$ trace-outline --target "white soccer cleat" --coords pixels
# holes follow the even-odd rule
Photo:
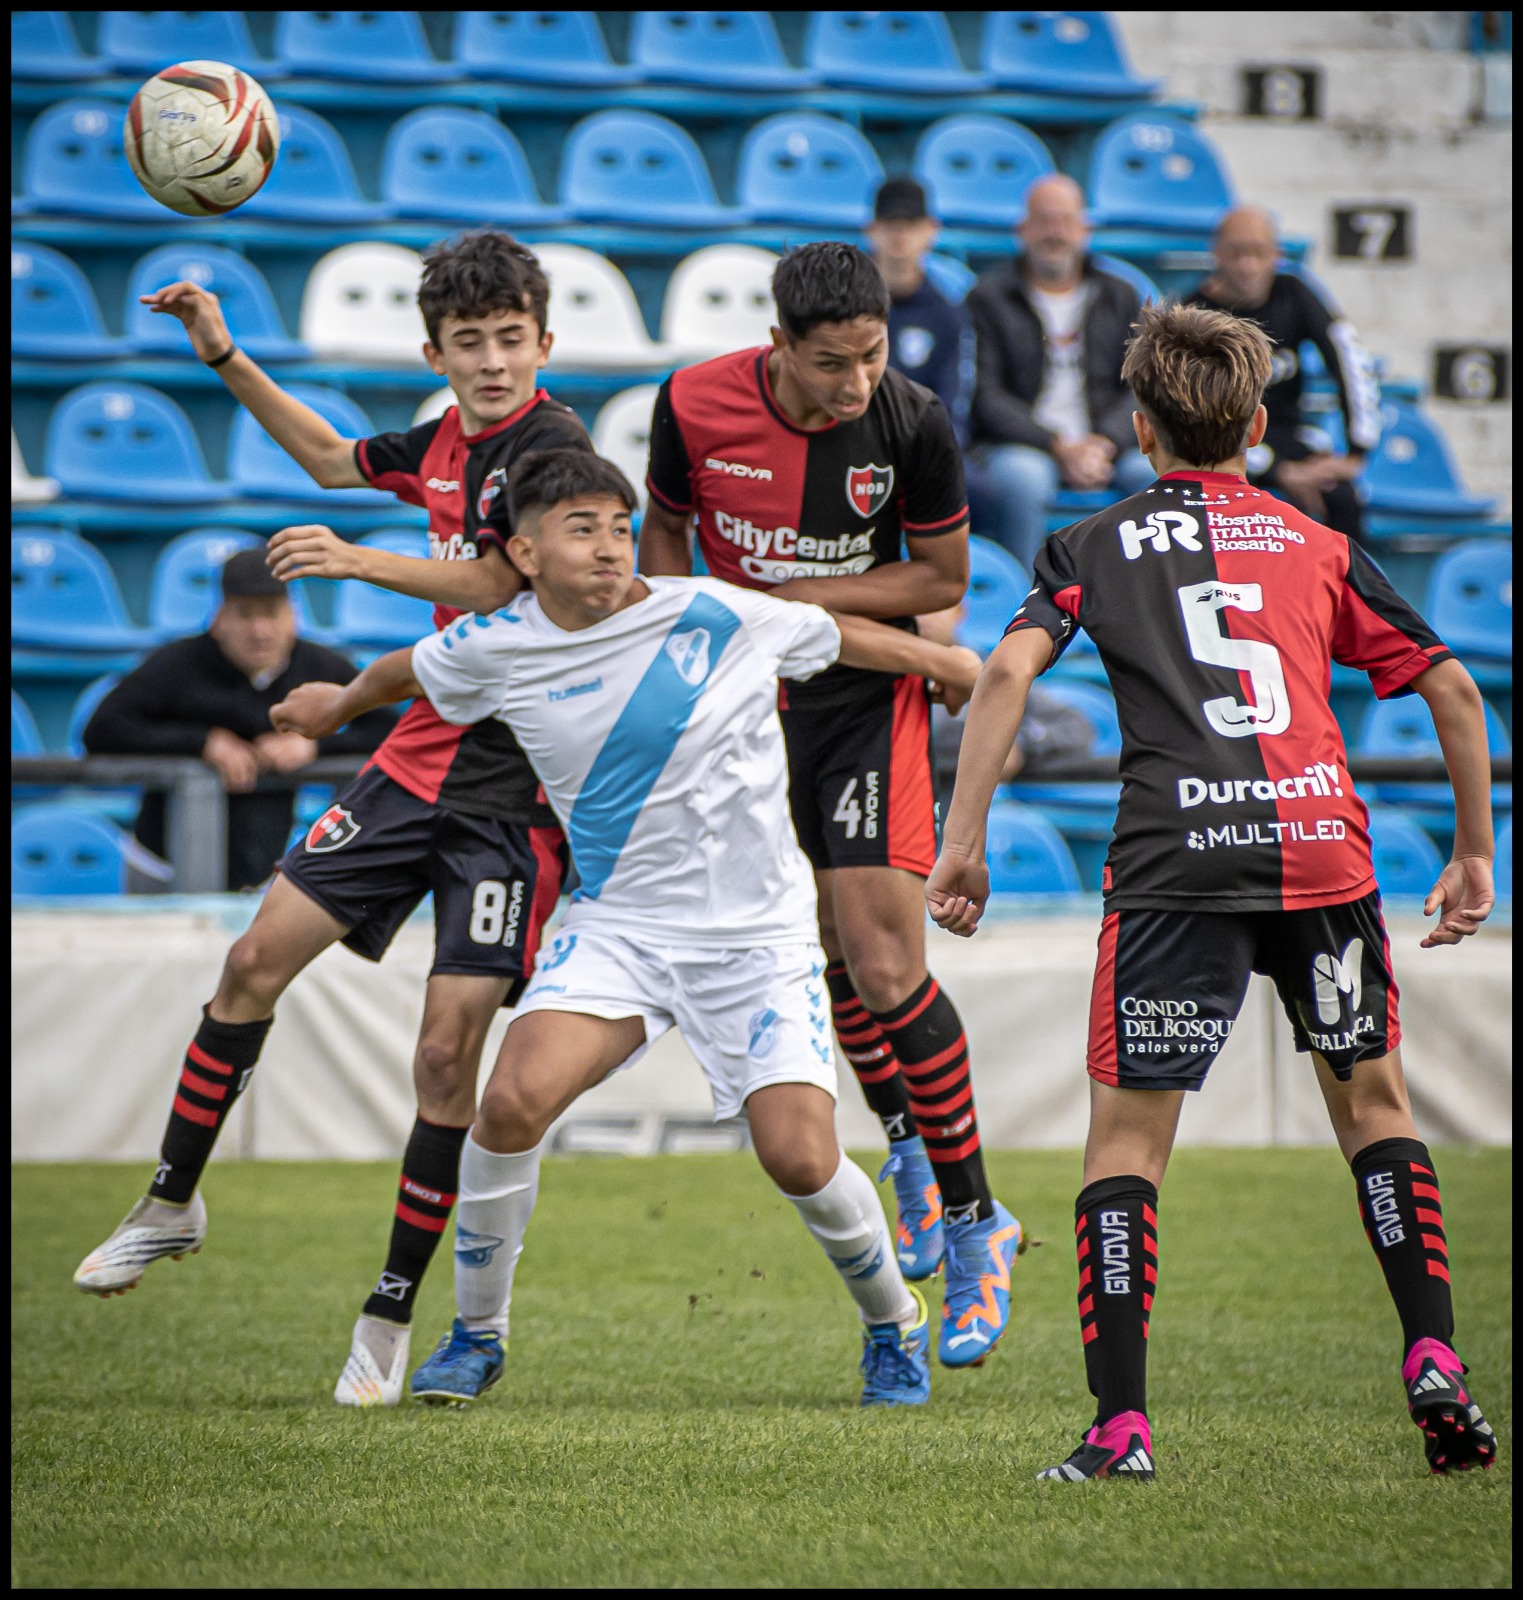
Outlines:
[[[148,1265],[167,1256],[176,1259],[199,1252],[207,1230],[207,1213],[199,1191],[185,1207],[172,1206],[148,1196],[139,1200],[109,1237],[82,1261],[72,1280],[80,1291],[104,1297],[124,1293],[137,1285]]]
[[[349,1354],[334,1390],[334,1400],[339,1406],[361,1407],[397,1407],[402,1396],[409,1355],[410,1329],[375,1323],[362,1315],[356,1323]],[[386,1345],[391,1344],[389,1368],[382,1367]],[[367,1328],[383,1337],[367,1342]],[[384,1352],[379,1358],[373,1344]]]

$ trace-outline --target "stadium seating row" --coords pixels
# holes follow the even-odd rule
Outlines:
[[[998,87],[1067,95],[1118,98],[1151,94],[1158,85],[1135,77],[1106,13],[989,12],[976,71],[965,67],[941,12],[818,12],[809,17],[802,69],[789,63],[768,12],[641,12],[634,15],[627,66],[613,62],[593,12],[459,12],[449,60],[439,60],[430,50],[417,12],[277,12],[274,58],[260,58],[242,12],[102,12],[96,56],[83,55],[65,12],[12,13],[12,70],[16,76],[49,79],[82,78],[109,72],[148,73],[175,59],[221,59],[273,82],[290,74],[385,83],[443,83],[459,77],[606,87],[652,81],[764,90],[795,90],[819,83],[925,93],[964,93]]]
[[[691,229],[723,228],[753,222],[860,228],[885,170],[870,141],[848,122],[810,111],[780,112],[752,126],[741,148],[734,204],[721,203],[702,152],[692,135],[665,117],[639,109],[602,110],[580,121],[565,140],[557,202],[542,203],[521,144],[503,124],[484,112],[454,107],[423,108],[399,120],[385,141],[379,201],[363,198],[349,152],[335,127],[310,109],[281,105],[281,153],[271,178],[238,212],[237,221],[279,220],[353,224],[395,216],[525,226],[574,220]],[[1112,122],[1094,145],[1087,185],[1092,221],[1099,226],[1207,232],[1234,200],[1226,169],[1207,136],[1182,119],[1150,110]],[[122,152],[122,108],[104,100],[78,99],[56,104],[38,117],[27,132],[22,161],[22,194],[12,200],[13,215],[32,211],[165,222],[168,214],[139,187]],[[973,113],[933,122],[917,144],[913,164],[944,223],[1005,229],[1021,218],[1029,185],[1055,167],[1038,135],[1008,118]]]

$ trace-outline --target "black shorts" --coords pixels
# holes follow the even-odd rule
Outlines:
[[[363,771],[283,859],[279,868],[301,891],[349,929],[342,942],[361,957],[378,962],[398,930],[428,892],[433,891],[436,947],[431,973],[501,977],[511,984],[503,1005],[515,1005],[532,971],[544,923],[556,904],[568,859],[559,827],[532,827],[445,809],[418,798],[374,766]]]
[[[815,869],[889,865],[928,877],[936,856],[936,817],[929,698],[924,678],[904,677],[875,684],[845,704],[817,709],[806,706],[781,711],[790,770],[790,808],[799,843]]]
[[[1314,909],[1248,913],[1205,913],[1127,909],[1104,916],[1092,996],[1087,1066],[1092,1078],[1122,1088],[1199,1089],[1238,1017],[1253,972],[1271,977],[1290,1021],[1297,1050],[1318,1052],[1340,1080],[1348,1081],[1356,1061],[1384,1056],[1400,1043],[1397,991],[1378,892],[1358,900]]]

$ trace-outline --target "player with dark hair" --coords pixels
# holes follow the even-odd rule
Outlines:
[[[957,605],[967,587],[968,525],[960,456],[947,412],[932,392],[887,368],[890,295],[878,266],[852,245],[827,241],[791,250],[776,268],[773,285],[779,320],[770,348],[745,350],[677,372],[660,389],[652,420],[648,504],[641,533],[641,568],[656,575],[691,571],[690,521],[711,573],[732,583],[913,629],[915,615]],[[790,766],[790,806],[798,838],[817,875],[821,931],[837,1036],[890,1143],[901,1262],[909,1278],[929,1278],[945,1258],[947,1284],[938,1354],[946,1365],[977,1365],[993,1348],[1009,1321],[1010,1268],[1024,1244],[1018,1222],[990,1194],[982,1157],[962,1022],[925,964],[922,882],[934,859],[936,832],[926,680],[837,665],[804,683],[783,682],[782,719]]]
[[[405,1376],[413,1301],[455,1201],[460,1148],[473,1114],[480,1053],[495,1012],[521,994],[565,871],[564,838],[511,731],[491,718],[466,729],[445,721],[422,699],[412,706],[363,771],[286,857],[252,924],[233,946],[185,1062],[153,1184],[115,1233],[81,1264],[74,1281],[85,1292],[110,1295],[134,1287],[151,1261],[199,1249],[207,1223],[198,1184],[218,1134],[254,1069],[280,995],[302,969],[335,940],[376,961],[422,898],[433,891],[436,945],[413,1066],[419,1112],[406,1145],[386,1265],[363,1309],[334,1398],[342,1405],[396,1404]],[[431,557],[417,559],[346,543],[323,526],[289,528],[271,540],[270,561],[278,577],[356,578],[435,602],[436,626],[466,611],[491,612],[515,595],[522,581],[503,551],[514,524],[503,486],[512,464],[527,451],[559,446],[591,450],[581,421],[537,386],[553,342],[547,326],[548,283],[534,255],[503,231],[488,228],[441,243],[426,253],[419,297],[428,337],[423,356],[458,399],[441,417],[405,431],[351,441],[279,386],[231,342],[215,296],[193,284],[178,283],[144,299],[184,323],[195,350],[281,446],[325,488],[375,485],[428,510]]]
[[[1436,1166],[1413,1123],[1401,1066],[1398,996],[1371,858],[1367,813],[1354,788],[1327,690],[1333,660],[1368,671],[1379,698],[1416,691],[1431,708],[1456,798],[1455,848],[1424,906],[1441,914],[1422,948],[1454,944],[1478,929],[1493,907],[1490,773],[1481,697],[1469,675],[1357,545],[1246,482],[1244,452],[1263,436],[1271,347],[1259,327],[1221,312],[1173,306],[1144,309],[1122,371],[1136,398],[1135,434],[1160,476],[1150,488],[1051,536],[1037,559],[1034,586],[981,674],[969,717],[941,854],[926,890],[933,919],[964,937],[975,932],[990,890],[984,850],[987,809],[1033,682],[1084,627],[1093,636],[1116,696],[1123,738],[1121,807],[1103,881],[1105,908],[1089,1023],[1090,1129],[1076,1211],[1081,1335],[1096,1420],[1070,1458],[1040,1475],[1058,1481],[1154,1475],[1145,1383],[1148,1322],[1158,1284],[1158,1197],[1185,1092],[1198,1089],[1237,1017],[1253,971],[1273,978],[1301,1051],[1310,1052],[1340,1148],[1355,1177],[1360,1213],[1402,1323],[1402,1379],[1434,1473],[1492,1464],[1496,1437],[1467,1391],[1455,1340],[1448,1254]]]

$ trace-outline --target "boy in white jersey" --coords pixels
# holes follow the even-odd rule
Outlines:
[[[863,1405],[921,1404],[929,1397],[928,1324],[924,1302],[903,1279],[875,1186],[841,1151],[833,1124],[835,1079],[812,875],[789,820],[786,757],[776,707],[778,677],[807,678],[837,660],[898,673],[921,672],[966,695],[977,672],[977,658],[877,624],[704,579],[636,578],[629,516],[636,498],[617,468],[583,451],[557,450],[526,456],[510,483],[516,530],[508,552],[535,586],[492,617],[469,616],[414,647],[380,659],[348,687],[306,684],[271,714],[278,728],[341,726],[366,706],[425,694],[443,718],[466,723],[495,715],[513,728],[569,837],[581,884],[558,938],[544,952],[505,1041],[462,1158],[456,1251],[458,1319],[411,1384],[416,1398],[454,1404],[474,1399],[501,1376],[512,1276],[536,1197],[541,1143],[552,1121],[585,1091],[634,1060],[671,1025],[679,1025],[710,1082],[717,1119],[745,1112],[759,1159],[836,1265],[864,1320]]]

